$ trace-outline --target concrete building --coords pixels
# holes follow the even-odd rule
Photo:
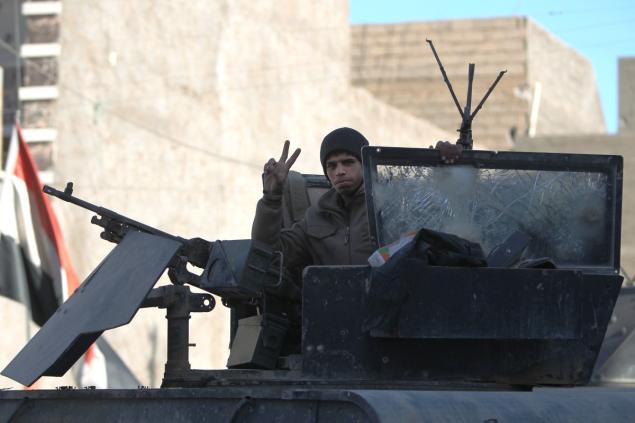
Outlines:
[[[592,66],[588,60],[527,17],[505,18],[460,20],[378,25],[357,25],[352,27],[352,74],[353,84],[367,89],[381,100],[411,114],[435,123],[445,130],[452,132],[459,128],[460,116],[444,83],[440,72],[426,39],[433,41],[462,106],[466,96],[468,63],[476,63],[473,100],[473,109],[499,72],[506,69],[507,73],[473,122],[476,148],[505,149],[512,147],[514,138],[525,135],[564,134],[598,134],[606,131]]]
[[[56,138],[56,131],[51,122],[51,109],[56,97],[57,61],[60,52],[58,40],[59,34],[59,14],[61,10],[61,1],[24,2],[20,0],[4,0],[0,8],[0,69],[4,77],[0,83],[0,101],[2,113],[0,139],[7,141],[10,136],[14,120],[19,117],[24,129],[23,133],[40,170],[40,177],[47,182],[51,182],[53,165],[53,144]],[[4,366],[19,350],[30,336],[37,332],[37,326],[27,320],[27,314],[22,304],[0,297],[0,319],[3,323],[0,341],[0,366]],[[68,374],[61,378],[42,378],[34,388],[53,388],[57,386],[73,384],[73,376]],[[21,387],[16,383],[0,376],[0,388]],[[4,151],[0,152],[0,164],[4,164]],[[9,143],[4,142],[0,150],[5,150]]]
[[[3,131],[4,139],[8,139],[15,117],[19,117],[24,134],[39,168],[41,178],[48,183],[53,180],[53,144],[57,137],[57,131],[52,122],[53,116],[53,106],[59,94],[57,85],[58,73],[58,60],[61,50],[59,42],[59,15],[62,9],[62,1],[48,1],[26,2],[18,0],[8,0],[3,2],[0,11],[2,43],[0,50],[0,65],[6,69],[3,96],[5,105],[3,114],[4,120]]]

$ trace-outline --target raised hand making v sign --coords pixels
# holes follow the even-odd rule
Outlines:
[[[262,178],[263,180],[263,192],[271,194],[281,194],[282,190],[290,169],[295,162],[301,152],[299,148],[295,150],[291,157],[288,157],[290,141],[286,140],[284,144],[283,150],[279,160],[277,161],[272,158],[264,165]]]

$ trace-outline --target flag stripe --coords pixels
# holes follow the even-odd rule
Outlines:
[[[41,326],[54,313],[58,305],[65,301],[80,285],[63,240],[60,227],[49,199],[43,193],[36,165],[31,156],[20,127],[16,121],[9,149],[2,190],[2,212],[8,214],[2,225],[3,239],[8,240],[12,239],[21,252],[21,260],[16,260],[13,267],[17,268],[20,262],[25,276],[19,280],[7,280],[7,284],[18,284],[28,288],[28,294],[22,300],[30,309],[33,319]],[[107,371],[98,369],[99,363],[90,364],[95,355],[94,346],[89,346],[82,365],[86,368],[81,379],[96,380],[94,384],[104,388],[107,381],[99,375],[105,375]]]
[[[24,303],[30,311],[32,320],[41,326],[54,312],[62,300],[59,281],[54,279],[59,272],[51,271],[51,265],[46,268],[42,265],[41,252],[53,250],[47,236],[37,237],[38,231],[33,230],[37,227],[33,220],[29,203],[30,199],[28,195],[24,181],[10,174],[3,174],[3,188],[1,201],[2,219],[1,235],[2,239],[2,267],[0,271],[0,293]],[[46,260],[47,264],[57,262],[57,269],[59,265],[56,254]]]
[[[43,192],[35,163],[31,157],[20,127],[16,122],[9,147],[0,198],[0,236],[0,265],[0,295],[6,295],[19,300],[27,306],[35,322],[42,326],[55,311],[79,286],[79,280],[73,268],[68,251],[65,246],[60,227],[49,199]],[[87,349],[75,375],[80,386],[92,385],[101,388],[111,387],[131,388],[139,385],[134,376],[104,339],[99,339],[101,348],[95,343]],[[113,375],[115,385],[111,385],[109,374]]]
[[[59,266],[65,270],[67,282],[66,291],[69,295],[79,286],[79,281],[73,268],[70,258],[63,242],[59,225],[51,205],[47,197],[43,195],[41,191],[43,186],[39,179],[36,166],[30,155],[19,124],[16,123],[16,127],[18,136],[19,147],[14,170],[14,174],[24,181],[29,192],[29,196],[37,208],[37,213],[35,216],[39,218],[39,223],[51,242],[55,247],[56,252],[59,258]]]

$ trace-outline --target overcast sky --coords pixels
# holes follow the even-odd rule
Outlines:
[[[388,23],[448,19],[495,17],[500,16],[528,16],[586,57],[592,62],[599,88],[606,125],[609,132],[613,133],[617,130],[618,90],[618,75],[617,62],[619,57],[635,57],[635,0],[612,0],[584,2],[571,0],[557,1],[536,0],[532,1],[496,0],[471,1],[465,0],[426,1],[402,0],[381,1],[377,0],[350,0],[351,23]]]

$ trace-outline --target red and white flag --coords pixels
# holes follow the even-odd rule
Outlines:
[[[31,312],[33,321],[41,326],[70,295],[79,285],[79,280],[73,268],[56,216],[47,196],[43,194],[36,166],[31,156],[19,126],[16,122],[10,142],[0,195],[0,295],[4,295],[24,303]],[[108,380],[104,356],[94,343],[83,356],[77,383],[82,386],[108,387]]]

